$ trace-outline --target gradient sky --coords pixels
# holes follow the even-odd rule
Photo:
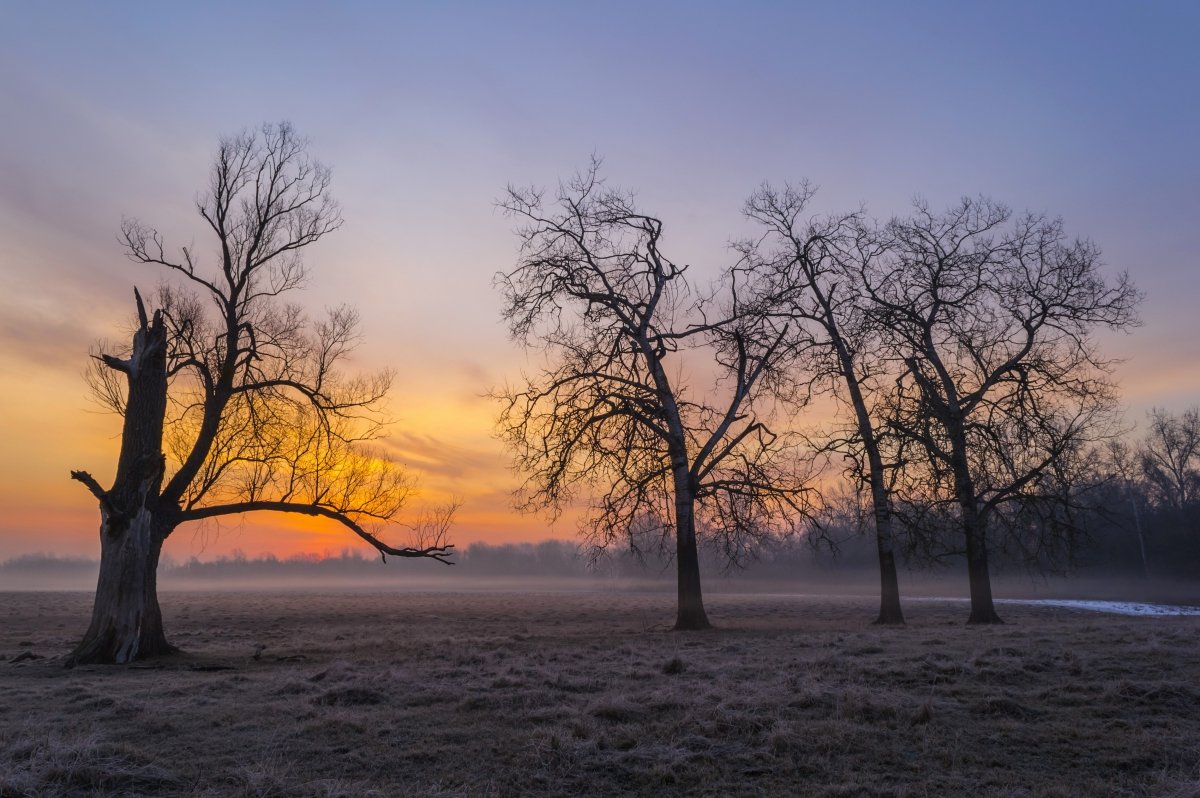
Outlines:
[[[727,241],[741,234],[740,203],[760,182],[809,179],[820,186],[819,209],[866,206],[879,218],[901,211],[917,193],[939,206],[982,192],[1013,206],[1063,215],[1070,232],[1096,240],[1111,270],[1127,269],[1147,296],[1140,330],[1105,340],[1105,351],[1128,359],[1119,371],[1132,423],[1154,404],[1176,410],[1200,403],[1200,271],[1195,240],[1200,224],[1200,3],[1192,2],[468,3],[5,3],[0,30],[0,431],[0,559],[29,551],[96,556],[96,503],[67,471],[86,468],[107,484],[113,473],[119,421],[91,406],[81,376],[90,343],[118,333],[131,311],[131,287],[153,288],[160,275],[125,260],[115,238],[123,214],[157,225],[175,244],[206,243],[192,205],[219,137],[265,121],[290,120],[331,167],[347,224],[308,252],[313,280],[301,300],[314,310],[348,301],[361,310],[366,338],[354,365],[398,368],[391,446],[421,474],[426,498],[465,497],[455,542],[529,540],[573,531],[507,509],[514,480],[490,431],[495,409],[481,394],[525,362],[504,335],[491,275],[515,261],[515,237],[493,204],[507,183],[550,185],[600,152],[611,183],[637,189],[643,208],[663,217],[673,258],[705,269],[728,259]],[[339,551],[356,543],[337,526],[259,518],[203,530],[179,529],[166,548],[171,556]]]

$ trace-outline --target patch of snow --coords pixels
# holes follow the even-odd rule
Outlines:
[[[1017,604],[1037,606],[1048,606],[1133,616],[1200,616],[1200,607],[1117,601],[1059,599],[998,599],[997,603]]]
[[[1167,617],[1200,616],[1200,606],[1170,605],[1121,601],[1064,599],[995,599],[995,604],[1007,604],[1056,607],[1131,616],[1154,617]],[[968,602],[969,598],[957,597],[911,597],[907,601],[933,601]]]

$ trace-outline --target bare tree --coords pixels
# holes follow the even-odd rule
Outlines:
[[[521,508],[557,510],[579,498],[591,501],[585,534],[602,546],[617,540],[632,542],[650,535],[674,539],[678,573],[677,630],[709,627],[703,605],[697,551],[697,537],[710,536],[734,556],[748,541],[790,524],[803,507],[805,491],[792,435],[770,428],[774,403],[796,399],[787,324],[760,312],[751,276],[737,266],[727,270],[719,296],[699,297],[686,277],[687,267],[673,262],[663,253],[663,222],[636,209],[630,195],[603,186],[595,160],[589,169],[558,189],[556,207],[547,208],[540,190],[510,188],[499,206],[520,222],[521,252],[517,267],[496,277],[505,299],[504,317],[514,338],[526,347],[545,351],[544,367],[518,385],[496,392],[503,405],[498,428],[526,478]]]
[[[1116,398],[1109,363],[1098,355],[1089,336],[1095,327],[1124,328],[1136,323],[1137,292],[1124,274],[1110,287],[1100,273],[1099,250],[1089,241],[1067,239],[1060,220],[1029,214],[1015,218],[1007,208],[985,199],[966,199],[942,215],[917,202],[912,216],[888,224],[888,254],[864,266],[862,282],[906,367],[890,424],[923,451],[923,472],[912,463],[906,466],[934,501],[952,501],[961,527],[969,573],[972,623],[999,623],[992,599],[988,561],[988,528],[1011,507],[1031,507],[1061,494],[1069,479],[1063,463],[1109,432]]]
[[[1153,502],[1158,505],[1180,510],[1200,499],[1200,408],[1192,408],[1179,415],[1174,415],[1161,408],[1154,408],[1149,414],[1150,427],[1138,450],[1142,475],[1146,482]]]
[[[438,516],[423,527],[420,547],[395,547],[381,539],[379,525],[394,519],[411,494],[412,483],[401,468],[365,445],[380,432],[382,403],[391,381],[390,373],[348,378],[339,368],[357,341],[357,315],[346,307],[334,309],[326,320],[312,324],[298,306],[284,303],[280,296],[302,286],[306,276],[301,251],[341,225],[339,208],[329,195],[330,170],[308,157],[305,141],[286,122],[220,141],[207,193],[197,199],[197,210],[215,241],[215,264],[207,270],[190,246],[170,256],[160,233],[135,220],[124,221],[121,238],[132,261],[163,268],[188,288],[162,288],[157,308],[150,312],[136,289],[137,320],[130,347],[124,352],[98,354],[90,379],[98,397],[125,417],[115,480],[107,490],[86,471],[72,471],[72,477],[87,486],[100,503],[101,566],[91,623],[69,662],[122,662],[172,651],[165,636],[156,590],[156,570],[163,541],[181,524],[257,510],[321,517],[342,524],[384,555],[446,559],[452,547],[444,543],[449,517]]]
[[[879,235],[869,227],[861,212],[825,217],[807,216],[814,189],[806,183],[777,190],[766,184],[750,197],[743,212],[765,230],[760,238],[739,245],[748,261],[771,285],[770,311],[795,322],[791,345],[803,353],[815,387],[830,393],[849,408],[852,430],[849,435],[834,435],[822,446],[846,456],[852,479],[869,488],[880,572],[880,608],[877,624],[904,624],[899,594],[889,479],[883,444],[888,428],[878,423],[871,398],[877,380],[888,375],[889,365],[881,347],[882,337],[877,315],[870,313],[860,285],[862,272],[885,251]]]
[[[1123,500],[1120,505],[1128,505],[1129,517],[1133,531],[1137,538],[1141,570],[1141,574],[1145,579],[1150,579],[1150,571],[1145,530],[1139,505],[1145,496],[1141,486],[1137,482],[1138,462],[1139,456],[1132,445],[1125,440],[1113,439],[1100,451],[1098,459],[1102,462],[1100,479],[1107,477],[1118,485]],[[1101,517],[1105,520],[1124,515],[1124,512],[1106,513],[1101,510]],[[1125,526],[1118,521],[1117,526]]]

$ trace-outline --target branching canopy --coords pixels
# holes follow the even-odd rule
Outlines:
[[[1034,214],[1015,216],[1005,207],[986,199],[965,199],[947,213],[938,215],[918,201],[910,218],[893,220],[887,227],[887,254],[864,267],[861,281],[906,367],[896,383],[890,422],[894,430],[916,444],[924,457],[909,466],[909,487],[923,486],[930,496],[963,499],[963,473],[970,473],[971,489],[983,518],[1029,530],[1029,514],[1054,512],[1055,520],[1065,522],[1067,485],[1078,477],[1069,470],[1079,453],[1115,432],[1116,393],[1110,377],[1112,363],[1099,357],[1090,336],[1095,327],[1124,328],[1136,323],[1135,309],[1139,296],[1125,274],[1108,286],[1100,272],[1099,250],[1089,241],[1067,238],[1061,221]],[[956,457],[968,460],[966,472],[956,469]]]
[[[449,519],[418,546],[391,546],[379,536],[379,525],[394,520],[412,492],[413,483],[401,467],[369,446],[384,426],[383,401],[393,379],[390,372],[349,377],[342,367],[358,341],[358,316],[349,307],[337,307],[316,322],[282,296],[305,285],[303,250],[342,225],[339,207],[329,194],[330,170],[307,155],[307,142],[286,122],[220,141],[207,190],[195,204],[216,246],[211,259],[186,246],[172,254],[158,231],[137,220],[125,219],[120,236],[131,261],[160,267],[180,279],[166,283],[159,291],[157,307],[167,326],[169,398],[164,438],[168,469],[158,504],[172,510],[174,524],[257,510],[326,517],[345,525],[384,555],[445,559],[452,547],[443,540]],[[98,401],[118,412],[126,412],[120,354],[98,354],[88,377]]]
[[[591,502],[587,533],[599,546],[623,539],[633,544],[650,530],[671,530],[681,511],[691,514],[696,504],[695,529],[718,539],[735,555],[744,541],[791,521],[804,504],[805,490],[793,433],[772,427],[774,404],[797,396],[792,351],[784,346],[788,324],[762,312],[756,287],[738,266],[728,269],[721,284],[702,297],[687,277],[688,266],[675,263],[663,251],[663,222],[638,210],[631,195],[605,186],[596,163],[559,188],[552,208],[540,190],[511,188],[499,206],[520,223],[521,252],[517,266],[495,278],[505,300],[504,317],[515,340],[543,354],[541,370],[495,393],[502,404],[498,430],[527,479],[522,495],[524,509],[559,509],[576,499]],[[710,375],[714,380],[698,389],[686,381]]]

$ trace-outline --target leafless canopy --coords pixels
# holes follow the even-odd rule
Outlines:
[[[840,463],[856,494],[869,494],[880,569],[881,597],[878,623],[901,624],[903,620],[896,567],[891,494],[902,460],[904,439],[891,434],[880,413],[880,397],[889,394],[888,378],[894,374],[899,360],[887,345],[887,331],[861,286],[861,275],[887,251],[887,240],[861,210],[835,215],[812,215],[808,208],[816,190],[804,182],[777,189],[766,183],[747,200],[743,214],[761,230],[759,237],[739,244],[748,268],[768,287],[764,310],[794,325],[789,346],[805,357],[810,389],[832,396],[843,411],[832,429],[819,431],[813,442],[816,451]],[[837,495],[828,495],[824,514],[838,516]],[[824,536],[820,523],[814,531]]]
[[[1149,428],[1138,451],[1142,475],[1148,485],[1151,499],[1157,505],[1178,509],[1200,501],[1200,408],[1192,408],[1176,416],[1160,408],[1156,408],[1149,413]]]
[[[1101,273],[1099,251],[1090,241],[1067,238],[1061,220],[1034,214],[1013,215],[1006,207],[986,199],[965,199],[942,215],[918,201],[910,218],[893,220],[887,227],[887,256],[873,260],[861,280],[904,362],[890,424],[923,452],[923,471],[911,462],[909,486],[956,505],[974,504],[983,524],[1019,517],[1023,530],[1030,527],[1029,511],[1061,512],[1083,450],[1114,432],[1115,388],[1110,378],[1111,364],[1098,354],[1090,335],[1097,327],[1124,328],[1137,323],[1135,308],[1139,295],[1124,274],[1109,286]]]
[[[575,500],[592,503],[584,532],[601,547],[618,540],[631,544],[688,527],[719,541],[734,558],[746,541],[792,522],[804,504],[805,489],[792,435],[771,427],[776,402],[796,398],[791,351],[784,345],[789,325],[761,311],[757,288],[740,264],[728,269],[718,287],[702,296],[688,278],[688,266],[674,263],[664,252],[663,222],[638,210],[630,194],[608,188],[598,176],[598,161],[559,188],[552,204],[540,190],[511,188],[498,205],[520,223],[521,254],[516,268],[496,276],[505,300],[504,317],[515,340],[542,355],[539,370],[495,394],[502,404],[498,430],[526,477],[522,507],[557,510]]]
[[[330,170],[307,155],[307,143],[285,122],[220,141],[206,192],[197,198],[196,207],[215,243],[213,259],[185,246],[173,254],[157,230],[131,218],[123,222],[120,238],[132,261],[164,268],[174,278],[159,290],[158,307],[168,327],[169,406],[164,443],[169,466],[159,504],[173,510],[172,524],[260,510],[324,517],[343,524],[384,555],[445,559],[452,547],[444,544],[445,522],[425,527],[420,546],[393,547],[380,538],[380,524],[394,520],[414,487],[404,470],[370,445],[383,426],[382,404],[393,377],[389,372],[349,377],[341,368],[358,341],[358,316],[352,308],[338,307],[316,322],[283,297],[306,282],[303,250],[342,225],[339,205],[329,196]],[[117,412],[125,412],[122,358],[103,353],[89,375],[98,398]]]
[[[816,191],[807,181],[777,188],[765,183],[746,201],[743,214],[761,230],[759,237],[738,243],[748,268],[757,273],[769,290],[765,310],[792,323],[790,345],[802,355],[810,391],[828,396],[844,411],[829,428],[819,431],[811,442],[815,451],[839,459],[857,491],[871,486],[874,471],[879,473],[881,491],[898,465],[900,443],[881,422],[880,398],[889,392],[901,360],[887,345],[888,337],[861,283],[861,274],[887,252],[887,241],[863,210],[825,216],[809,210]]]

